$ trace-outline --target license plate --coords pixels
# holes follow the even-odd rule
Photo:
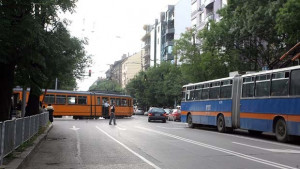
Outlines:
[[[155,116],[160,116],[160,114],[155,114]]]

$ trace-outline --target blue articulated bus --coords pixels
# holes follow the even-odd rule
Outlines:
[[[225,132],[234,129],[244,129],[254,134],[260,134],[263,132],[271,132],[275,133],[277,140],[283,142],[288,141],[289,136],[293,135],[300,136],[300,66],[285,68],[254,73],[225,78],[202,82],[184,85],[182,89],[181,118],[181,122],[187,122],[189,127],[193,127],[197,124],[209,125],[216,126],[219,132]]]

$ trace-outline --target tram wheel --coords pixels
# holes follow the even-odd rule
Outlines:
[[[194,128],[195,126],[195,125],[192,121],[192,116],[193,115],[189,114],[187,120],[189,129],[190,128]]]
[[[288,140],[288,136],[286,123],[284,119],[280,119],[276,122],[275,133],[276,137],[278,141],[283,142],[287,142]]]
[[[225,124],[225,120],[223,115],[219,115],[221,116],[218,116],[217,123],[217,128],[219,132],[224,133],[226,128]]]

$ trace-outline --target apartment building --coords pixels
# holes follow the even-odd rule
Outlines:
[[[134,78],[134,76],[138,74],[142,69],[142,59],[141,61],[142,56],[145,51],[143,50],[130,56],[124,59],[121,64],[122,66],[122,88],[125,88],[129,81]]]
[[[152,25],[143,26],[146,33],[141,40],[144,42],[145,55],[143,55],[143,65],[145,71],[148,68],[156,65],[162,63],[160,62],[167,61],[174,62],[175,57],[174,57],[173,53],[174,39],[178,39],[180,36],[180,34],[185,32],[187,28],[191,26],[191,5],[190,0],[181,0],[175,5],[169,5],[165,8],[163,12],[160,13],[158,19],[155,19],[155,23]]]
[[[192,27],[194,26],[198,30],[202,30],[208,22],[210,20],[214,20],[218,21],[221,19],[219,15],[218,16],[217,11],[227,5],[227,0],[191,0],[191,23]]]

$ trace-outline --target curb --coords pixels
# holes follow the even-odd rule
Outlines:
[[[17,155],[17,157],[11,161],[6,165],[1,166],[0,168],[9,169],[20,169],[24,168],[26,164],[32,157],[35,151],[37,151],[37,147],[39,146],[43,139],[45,139],[48,134],[48,133],[52,128],[53,127],[52,122],[48,127],[43,134],[39,135],[35,141],[34,141],[32,146],[27,148],[26,150],[21,153],[22,154]]]

